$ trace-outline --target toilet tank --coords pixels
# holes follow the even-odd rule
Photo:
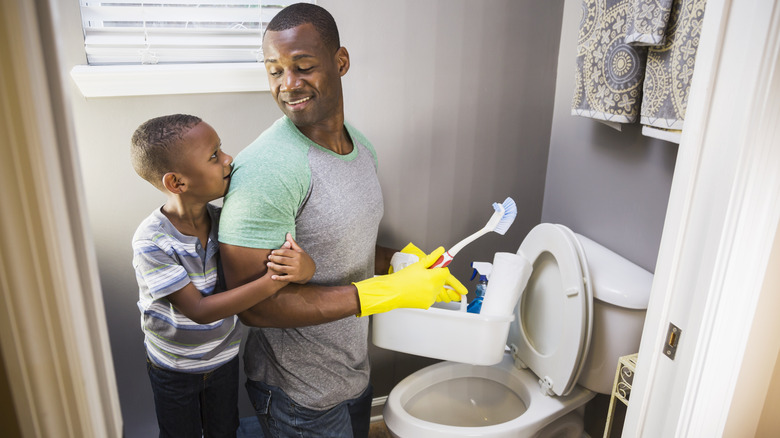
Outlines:
[[[605,394],[611,394],[619,357],[638,353],[653,277],[651,273],[621,256],[584,236],[576,234],[587,260],[593,294],[593,314],[591,342],[587,358],[583,363],[578,384],[595,392]]]

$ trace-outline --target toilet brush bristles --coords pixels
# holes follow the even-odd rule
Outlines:
[[[504,235],[516,218],[517,212],[517,208],[516,204],[512,198],[507,197],[502,204],[493,203],[493,207],[496,213],[501,212],[498,224],[492,230],[501,235]]]

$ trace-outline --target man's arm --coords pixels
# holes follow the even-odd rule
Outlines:
[[[377,245],[375,253],[375,275],[383,275],[388,273],[391,263],[392,256],[398,251],[393,249]]]
[[[249,326],[262,327],[300,327],[330,322],[360,313],[360,303],[355,285],[335,286],[324,286],[309,284],[288,284],[278,292],[249,309],[238,314],[242,322]],[[221,243],[220,250],[227,288],[231,289],[263,276],[267,270],[268,257],[271,249],[257,249]]]

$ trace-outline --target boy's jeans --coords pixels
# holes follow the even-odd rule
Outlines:
[[[210,438],[235,437],[239,423],[238,416],[238,381],[239,359],[237,355],[233,360],[210,372],[203,374],[190,374],[163,369],[153,364],[147,359],[147,368],[154,396],[155,408],[161,437],[179,438],[200,437]]]
[[[328,410],[322,411],[314,410],[298,405],[279,388],[260,382],[247,379],[246,386],[249,397],[254,407],[265,437],[286,438],[290,437],[355,438],[364,438],[368,437],[373,390],[370,384],[362,394],[354,399],[345,401]]]

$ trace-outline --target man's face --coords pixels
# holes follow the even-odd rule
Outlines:
[[[334,52],[327,48],[313,25],[307,23],[284,31],[267,31],[263,43],[264,61],[272,94],[283,113],[289,117],[298,128],[311,126],[327,121],[336,116],[342,115],[343,105],[341,78],[348,68],[348,55],[345,49],[341,48]]]

